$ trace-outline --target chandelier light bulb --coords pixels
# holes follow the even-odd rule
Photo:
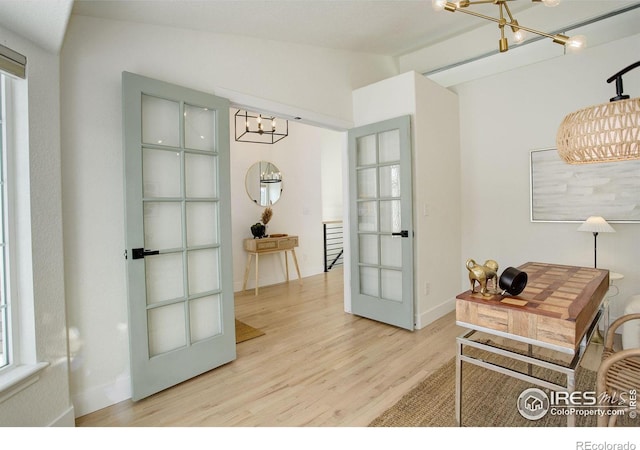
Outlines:
[[[542,0],[542,1],[544,5],[549,7],[553,7],[557,6],[560,2],[560,0]]]
[[[262,118],[260,114],[257,119],[258,131],[261,135],[264,131],[262,122]]]
[[[581,50],[586,47],[586,37],[583,35],[578,35],[570,38],[565,45],[566,49],[570,52],[576,52]]]
[[[524,40],[526,36],[526,32],[524,30],[520,29],[518,29],[513,35],[514,41],[517,43],[522,43]]]
[[[446,2],[446,0],[432,0],[432,6],[435,11],[440,11],[444,10]]]

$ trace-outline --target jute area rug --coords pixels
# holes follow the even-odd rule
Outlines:
[[[236,319],[235,321],[236,343],[240,343],[266,334],[262,331],[247,324]]]
[[[517,400],[522,391],[528,388],[537,386],[472,364],[463,362],[463,372],[462,424],[466,427],[566,427],[567,421],[566,416],[552,415],[548,413],[541,419],[533,422],[521,416],[517,408]],[[370,423],[369,427],[456,427],[455,410],[455,357],[402,397],[396,404]],[[576,376],[576,390],[595,391],[596,373],[580,366]],[[532,374],[560,384],[565,384],[564,376],[548,370],[540,368]],[[596,426],[596,416],[577,416],[576,426]],[[491,360],[504,366],[515,366],[512,361],[500,356],[492,356]],[[640,423],[629,424],[619,419],[619,426],[639,426]],[[518,369],[523,370],[521,362]]]

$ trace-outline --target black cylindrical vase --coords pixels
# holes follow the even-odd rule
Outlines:
[[[508,267],[504,271],[500,277],[499,282],[500,288],[512,295],[517,295],[521,293],[526,286],[528,279],[527,273],[521,271],[513,267]]]

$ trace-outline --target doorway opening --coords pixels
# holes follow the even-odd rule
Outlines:
[[[288,277],[291,283],[297,282],[296,266],[282,252],[259,256],[259,266],[249,259],[244,243],[244,239],[254,239],[250,226],[260,223],[266,208],[271,209],[271,216],[264,233],[268,236],[280,236],[285,235],[297,237],[296,253],[302,278],[325,273],[324,223],[341,223],[343,219],[344,189],[344,163],[346,159],[347,145],[346,131],[290,119],[288,137],[274,144],[238,142],[230,138],[231,184],[233,243],[234,290],[238,295],[246,291],[253,293],[256,284],[255,271],[259,269],[257,284],[260,288],[285,283]],[[276,167],[279,184],[279,195],[276,201],[263,204],[252,197],[247,186],[247,177],[258,162],[267,167]],[[232,104],[229,114],[231,118],[240,108],[281,117],[278,112],[247,106],[240,106]],[[341,256],[331,269],[335,271],[343,269]]]

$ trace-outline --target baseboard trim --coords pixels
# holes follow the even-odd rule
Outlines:
[[[451,298],[446,300],[440,304],[416,316],[416,329],[421,329],[438,319],[456,309],[455,308],[456,301],[455,296]]]
[[[72,404],[68,409],[51,423],[50,422],[49,427],[75,427],[75,414],[74,407]]]
[[[72,396],[72,400],[75,411],[75,418],[80,417],[93,412],[131,398],[131,387],[130,376],[119,376],[114,382],[93,388],[85,392],[79,393]]]

